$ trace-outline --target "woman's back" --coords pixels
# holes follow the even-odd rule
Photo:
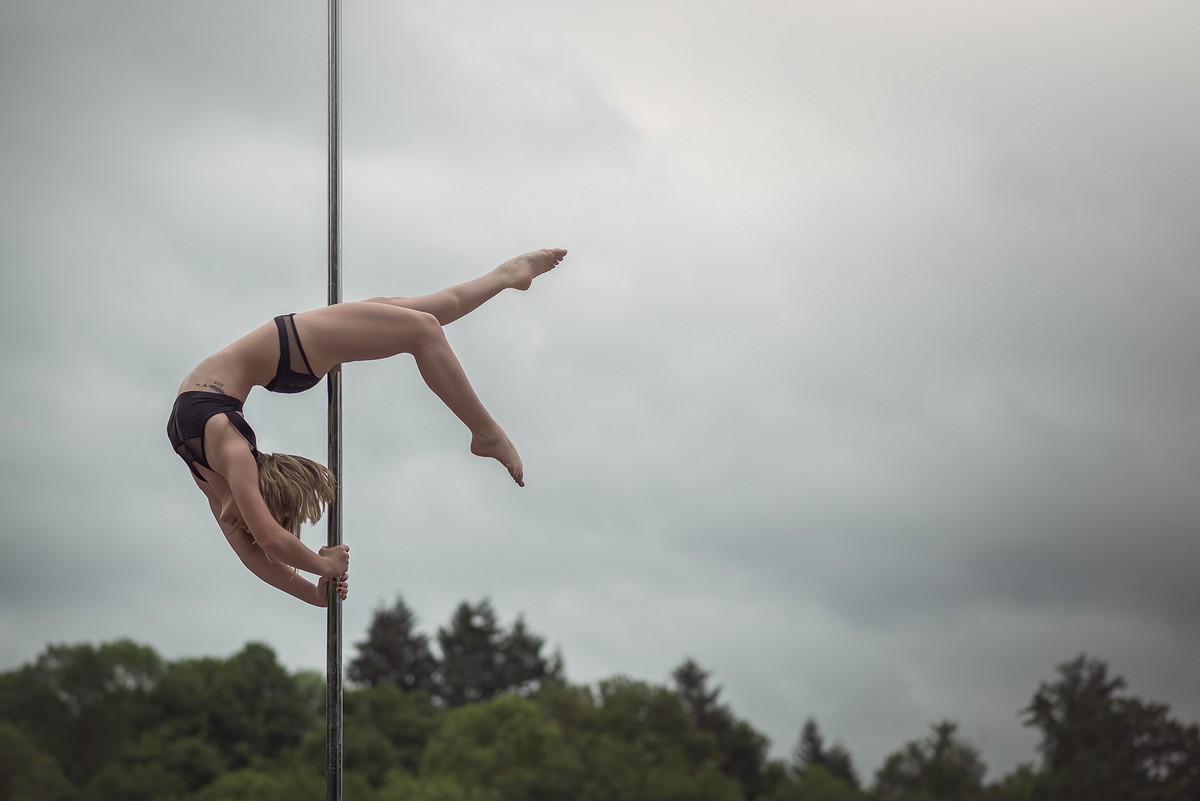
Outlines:
[[[206,391],[229,395],[244,401],[252,388],[269,382],[275,374],[279,353],[279,345],[274,321],[261,326],[223,349],[201,361],[185,378],[178,389],[178,393],[189,391]]]

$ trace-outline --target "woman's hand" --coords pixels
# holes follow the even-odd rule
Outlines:
[[[329,587],[330,583],[336,581],[336,588],[338,596],[342,601],[346,600],[348,593],[348,573],[343,573],[335,579],[327,577],[321,577],[316,585],[317,605],[323,607],[327,607],[329,598]]]
[[[332,577],[344,575],[348,570],[349,546],[344,544],[330,546],[322,546],[317,553],[326,561],[328,567],[321,572],[322,577]]]

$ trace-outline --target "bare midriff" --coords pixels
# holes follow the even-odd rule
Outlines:
[[[244,401],[253,387],[266,384],[274,375],[277,368],[279,356],[279,343],[275,325],[272,321],[256,329],[222,350],[204,359],[188,374],[179,387],[177,394],[190,391],[212,392],[227,395]]]

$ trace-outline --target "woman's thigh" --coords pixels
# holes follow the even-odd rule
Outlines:
[[[383,359],[402,353],[409,353],[430,337],[440,335],[440,326],[436,318],[427,313],[387,304],[367,302],[347,302],[297,314],[295,318],[298,335],[314,373],[321,376],[338,363]]]

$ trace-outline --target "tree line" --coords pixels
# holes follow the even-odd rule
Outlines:
[[[413,612],[399,597],[392,606],[378,609],[351,663],[344,699],[344,796],[357,801],[1193,801],[1200,798],[1200,736],[1196,725],[1177,722],[1166,705],[1137,699],[1104,661],[1083,655],[1061,664],[1021,710],[1024,722],[1041,735],[1036,759],[989,783],[979,750],[961,736],[953,720],[941,720],[888,756],[869,778],[860,773],[846,745],[828,742],[814,719],[804,721],[790,759],[770,759],[767,738],[724,703],[708,672],[690,658],[683,661],[664,685],[617,675],[588,687],[567,681],[560,654],[546,655],[544,639],[530,631],[520,615],[509,628],[501,625],[489,600],[460,604],[433,639],[417,630]],[[325,757],[324,676],[311,671],[288,672],[268,646],[253,642],[231,657],[164,660],[151,647],[125,640],[101,644],[51,645],[31,663],[0,675],[0,801],[283,801],[323,797]]]

